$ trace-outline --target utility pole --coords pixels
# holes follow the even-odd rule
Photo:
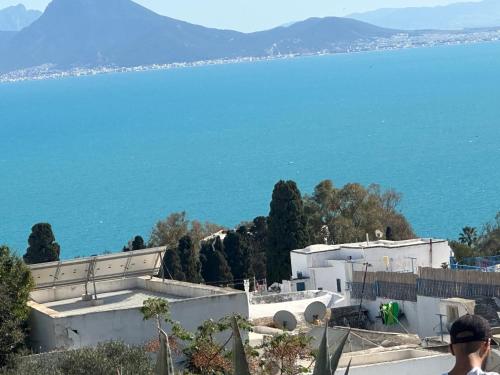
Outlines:
[[[443,317],[447,316],[444,314],[437,314],[435,315],[439,316],[440,322],[440,330],[441,342],[444,342],[444,338],[443,323]]]
[[[365,291],[366,279],[369,264],[367,261],[365,264],[365,268],[363,280],[362,289],[359,307],[358,318],[358,329],[361,325],[362,307],[364,292]]]

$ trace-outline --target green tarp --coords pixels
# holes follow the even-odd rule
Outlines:
[[[398,303],[394,302],[392,302],[385,304],[381,304],[380,309],[381,314],[383,323],[386,325],[393,325],[398,323],[399,311],[399,307]]]

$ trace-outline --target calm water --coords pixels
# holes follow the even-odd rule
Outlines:
[[[147,237],[153,224],[173,211],[186,210],[190,216],[231,226],[267,212],[273,185],[279,179],[296,179],[303,192],[309,192],[320,179],[331,178],[338,185],[353,181],[393,187],[405,194],[402,209],[420,236],[452,237],[466,224],[478,225],[492,218],[500,206],[500,44],[477,45],[323,57],[154,72],[124,74],[0,85],[0,240],[23,253],[32,224],[41,221],[51,222],[65,258],[119,249],[136,233]]]

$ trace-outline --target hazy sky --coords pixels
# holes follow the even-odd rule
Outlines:
[[[342,16],[354,12],[370,10],[387,7],[431,6],[442,5],[459,2],[458,0],[135,0],[139,3],[161,14],[198,24],[211,27],[233,29],[243,31],[250,31],[261,30],[284,24],[293,21],[297,21],[316,16],[320,17],[329,16]],[[22,2],[29,8],[43,10],[50,0],[0,0],[0,8]]]

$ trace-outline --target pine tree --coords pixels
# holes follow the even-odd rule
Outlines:
[[[270,212],[268,220],[268,242],[267,257],[268,283],[279,282],[285,279],[289,279],[291,275],[290,250],[299,249],[308,245],[307,221],[305,216],[301,194],[295,182],[291,181],[279,181],[274,188],[270,205]]]
[[[181,261],[178,253],[177,249],[170,249],[165,252],[163,260],[163,265],[162,272],[164,272],[165,278],[170,279],[181,281],[185,281],[186,277],[182,269]]]
[[[26,254],[22,257],[27,264],[33,264],[57,261],[59,261],[60,251],[60,246],[56,241],[50,224],[46,223],[38,223],[32,227],[32,232],[29,237],[28,241],[29,245],[27,249]]]
[[[267,277],[266,260],[267,256],[266,252],[268,231],[267,226],[267,217],[262,216],[254,218],[250,231],[252,251],[252,269],[255,275],[255,277],[259,280],[263,279]]]
[[[137,235],[139,236],[135,236],[133,241],[132,242],[132,250],[141,250],[146,248],[146,246],[144,240],[141,236]]]
[[[0,246],[0,369],[4,367],[10,359],[25,349],[27,330],[27,321],[29,316],[30,310],[27,303],[29,299],[30,292],[34,285],[30,270],[22,260],[11,252],[10,249],[4,246]]]
[[[202,276],[205,282],[220,286],[231,283],[233,279],[233,276],[223,251],[223,245],[219,236],[215,240],[209,241],[203,243],[200,252],[200,258],[202,265]]]
[[[198,255],[195,250],[193,242],[190,236],[187,235],[182,237],[179,241],[178,247],[178,251],[180,259],[183,272],[186,278],[186,281],[194,283],[200,283],[204,281],[201,275],[201,263]]]
[[[129,242],[126,246],[124,246],[122,251],[125,252],[139,250],[146,249],[146,246],[143,238],[139,235],[138,235],[133,238],[133,240]]]

